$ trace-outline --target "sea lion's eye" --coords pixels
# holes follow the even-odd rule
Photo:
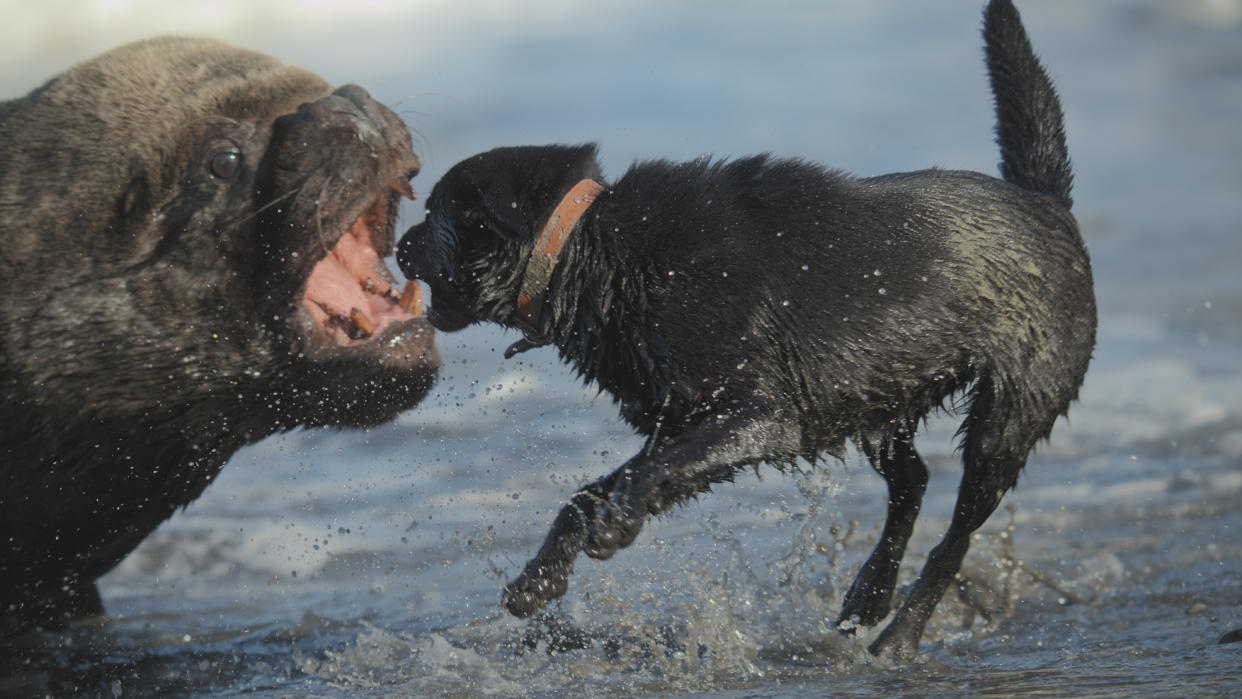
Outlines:
[[[242,159],[240,154],[234,151],[219,151],[212,155],[210,161],[210,168],[213,175],[222,179],[231,179],[240,171]]]

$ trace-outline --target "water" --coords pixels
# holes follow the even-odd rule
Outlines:
[[[164,525],[100,584],[111,617],[104,623],[28,638],[0,664],[0,692],[24,695],[560,696],[1146,695],[1239,695],[1242,644],[1217,644],[1242,618],[1242,374],[1236,363],[1242,341],[1242,136],[1242,4],[1232,2],[1040,0],[1019,6],[1064,99],[1076,176],[1076,206],[1095,264],[1101,313],[1100,342],[1079,403],[1032,459],[1020,484],[974,543],[959,590],[949,590],[912,664],[877,661],[863,651],[870,634],[844,639],[830,630],[846,584],[879,532],[884,488],[857,454],[827,468],[788,476],[765,469],[648,525],[636,545],[605,563],[583,560],[557,613],[568,627],[522,623],[501,612],[498,591],[537,547],[564,497],[641,448],[607,398],[577,384],[546,348],[505,362],[500,353],[515,336],[487,327],[441,338],[446,367],[430,400],[388,426],[361,432],[298,431],[240,452],[202,498]],[[494,145],[599,140],[607,173],[617,176],[633,159],[774,151],[866,174],[936,165],[994,171],[991,111],[977,36],[979,2],[787,2],[734,8],[710,3],[572,3],[368,5],[350,17],[308,4],[275,33],[235,22],[277,10],[226,5],[221,17],[180,19],[143,1],[122,7],[129,19],[47,18],[40,9],[5,42],[17,52],[0,83],[5,95],[20,94],[66,64],[116,42],[155,31],[207,32],[308,65],[335,82],[356,81],[399,110],[415,130],[426,168],[413,184],[423,194],[454,161]],[[907,583],[947,525],[960,469],[952,453],[952,422],[937,420],[919,444],[932,470],[932,486],[902,575]]]

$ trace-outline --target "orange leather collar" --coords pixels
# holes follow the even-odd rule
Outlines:
[[[578,222],[605,187],[592,179],[584,179],[575,184],[555,208],[544,227],[528,259],[518,296],[515,323],[531,342],[539,341],[539,324],[545,295],[563,247]]]

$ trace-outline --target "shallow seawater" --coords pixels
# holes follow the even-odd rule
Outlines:
[[[647,525],[636,544],[605,563],[581,559],[568,595],[535,623],[512,619],[499,606],[500,588],[535,550],[565,497],[642,448],[607,397],[579,384],[548,348],[503,360],[514,334],[484,327],[440,337],[445,366],[430,399],[391,424],[366,431],[295,431],[240,452],[202,498],[163,526],[100,584],[110,617],[63,632],[34,634],[0,657],[0,692],[7,695],[590,696],[812,697],[885,695],[1230,696],[1242,695],[1242,644],[1217,641],[1242,625],[1242,310],[1242,137],[1242,3],[1042,0],[1018,3],[1066,105],[1078,215],[1093,255],[1101,313],[1099,345],[1079,401],[1032,458],[1022,480],[974,542],[958,585],[945,596],[912,663],[875,660],[864,649],[874,630],[846,638],[832,628],[842,593],[880,531],[885,489],[858,454],[786,475],[766,467]],[[416,131],[426,170],[413,183],[421,194],[455,161],[494,145],[599,140],[607,173],[616,177],[633,159],[774,151],[868,174],[935,164],[993,172],[992,113],[976,35],[982,2],[893,2],[793,3],[722,10],[706,3],[582,7],[534,3],[527,16],[436,6],[373,30],[383,56],[341,58],[290,36],[252,45],[309,66],[337,82],[357,81],[398,109]],[[950,416],[940,416],[918,442],[933,478],[902,576],[907,585],[946,527],[960,475]]]

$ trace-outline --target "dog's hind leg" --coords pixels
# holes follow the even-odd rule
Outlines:
[[[673,506],[709,489],[712,484],[732,479],[738,469],[763,462],[789,463],[801,455],[801,431],[797,419],[781,415],[770,405],[710,416],[636,455],[610,475],[580,490],[558,515],[537,555],[527,563],[522,574],[504,588],[503,604],[516,616],[530,616],[554,599],[563,595],[577,554],[582,551],[595,558],[604,560],[633,541],[648,516],[664,512]]]
[[[904,430],[892,437],[883,437],[876,441],[862,440],[861,447],[875,469],[887,482],[889,495],[887,517],[882,533],[873,551],[860,569],[844,599],[838,624],[847,622],[864,626],[873,626],[889,613],[901,561],[919,513],[928,478],[927,468],[913,446],[913,433]]]
[[[874,655],[889,654],[899,658],[913,658],[926,624],[944,593],[959,571],[973,532],[984,523],[1015,484],[1028,455],[1039,439],[1047,435],[1063,404],[1054,396],[1031,391],[1023,383],[997,379],[989,373],[977,381],[972,391],[970,412],[964,424],[963,456],[964,472],[949,530],[941,541],[931,552],[909,595],[890,623],[868,648]]]

